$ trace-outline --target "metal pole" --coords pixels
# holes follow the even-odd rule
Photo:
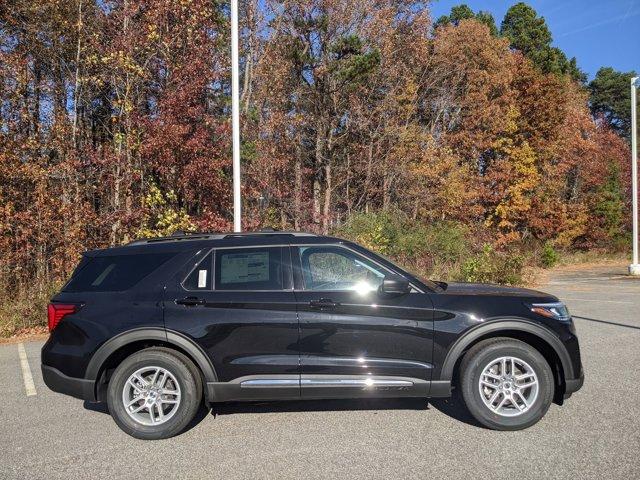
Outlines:
[[[238,14],[238,0],[231,0],[231,40],[232,82],[232,138],[233,160],[233,196],[234,218],[234,232],[242,232],[241,214],[242,212],[241,205],[241,188],[240,165],[240,128],[239,105],[239,49]]]
[[[631,80],[631,110],[632,168],[632,226],[632,244],[633,256],[632,263],[629,267],[629,273],[632,275],[640,275],[640,266],[638,256],[638,178],[637,155],[637,131],[636,92],[640,77],[633,77]]]

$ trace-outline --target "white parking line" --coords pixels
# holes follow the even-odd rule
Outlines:
[[[23,343],[18,343],[18,350],[22,371],[25,388],[27,396],[36,396],[36,391],[33,379],[27,357],[25,349]]]

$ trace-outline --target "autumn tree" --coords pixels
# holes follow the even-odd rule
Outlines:
[[[373,228],[364,238],[417,265],[435,266],[433,259],[414,258],[418,253],[405,242],[433,243],[443,249],[467,235],[484,260],[542,242],[562,248],[613,247],[628,231],[629,188],[628,75],[603,68],[586,91],[577,64],[554,46],[545,20],[523,2],[510,7],[498,33],[492,16],[460,4],[433,26],[428,1],[380,0],[372,3],[353,0],[240,1],[243,225],[250,230],[264,226],[332,232],[356,218]],[[229,230],[231,223],[229,12],[227,4],[207,0],[11,1],[0,4],[0,233],[1,313],[20,311],[23,318],[38,318],[50,292],[66,279],[83,250],[121,244],[139,236],[167,235],[179,230]],[[394,224],[400,240],[394,249],[369,219]],[[435,228],[442,236],[419,238],[422,227]]]

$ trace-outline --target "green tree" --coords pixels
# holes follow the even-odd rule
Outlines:
[[[631,107],[630,92],[630,79],[636,75],[635,71],[627,72],[619,72],[610,67],[601,67],[594,78],[589,85],[590,95],[590,107],[593,114],[604,117],[616,132],[626,138],[630,138],[630,111]]]
[[[553,73],[559,75],[568,75],[574,80],[582,83],[586,82],[586,75],[579,69],[575,58],[569,60],[559,48],[551,46],[552,36],[544,18],[538,16],[535,9],[523,2],[511,6],[505,15],[501,26],[500,33],[509,39],[512,47],[520,51],[528,58],[544,73]]]
[[[595,208],[595,213],[601,219],[603,228],[606,234],[610,238],[617,238],[623,233],[624,219],[624,196],[623,187],[620,178],[620,168],[617,164],[612,162],[609,167],[609,173],[604,184],[599,187],[598,198]]]
[[[489,12],[481,11],[474,13],[472,9],[466,4],[463,4],[452,7],[450,15],[443,15],[436,21],[434,26],[437,27],[450,24],[457,26],[462,20],[473,19],[487,26],[493,36],[498,36],[498,30],[493,16]]]
[[[552,40],[552,36],[544,18],[538,16],[536,11],[530,6],[525,3],[521,2],[510,7],[506,13],[501,26],[501,34],[509,39],[512,47],[520,50],[523,54],[537,63],[549,47]]]
[[[456,6],[452,7],[450,15],[444,15],[440,17],[435,23],[434,27],[445,26],[443,25],[453,24],[457,26],[461,20],[467,19],[471,19],[475,17],[474,13],[469,6],[465,4],[463,4]]]
[[[489,29],[492,36],[498,36],[498,29],[493,15],[489,12],[484,11],[480,11],[476,14],[475,19],[481,23],[485,24]]]

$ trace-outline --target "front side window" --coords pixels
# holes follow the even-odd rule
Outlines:
[[[281,247],[261,247],[259,248],[221,249],[216,251],[215,268],[215,290],[283,290],[283,274],[282,251]]]
[[[312,247],[299,247],[303,281],[306,290],[319,291],[351,291],[364,292],[376,290],[382,283],[386,272],[379,266],[364,257],[344,248],[332,246]]]

